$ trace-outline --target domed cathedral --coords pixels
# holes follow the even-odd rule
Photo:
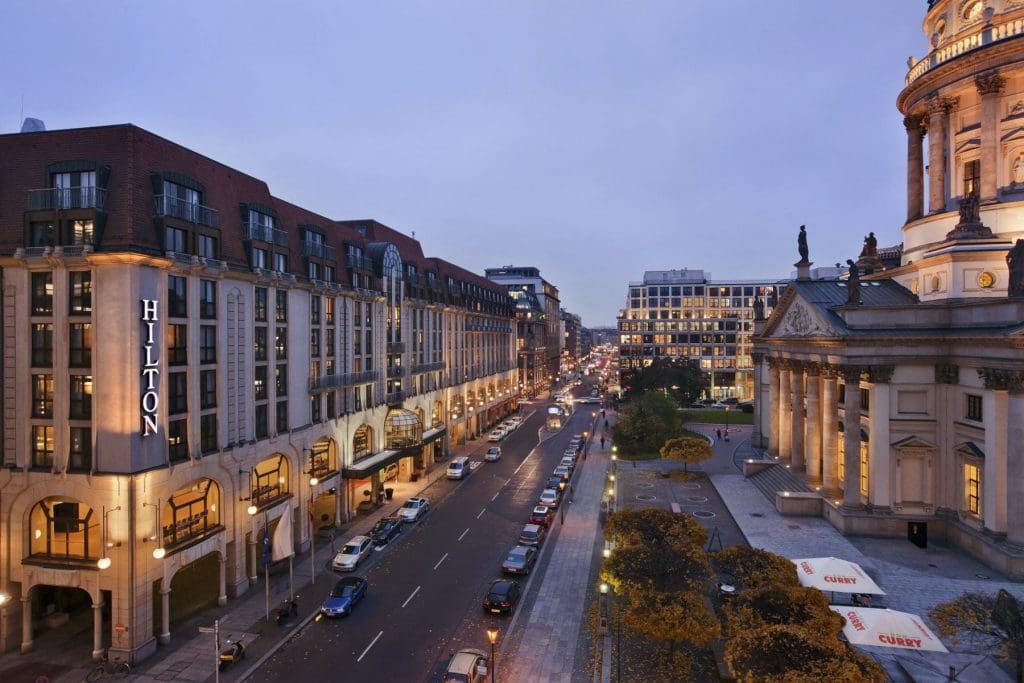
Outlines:
[[[821,514],[843,533],[903,537],[921,546],[936,542],[957,546],[1006,574],[1024,576],[1024,0],[930,0],[923,23],[929,51],[921,60],[912,57],[898,104],[907,132],[907,212],[900,246],[878,248],[874,232],[866,236],[859,255],[851,252],[846,276],[826,281],[811,278],[814,227],[798,236],[797,277],[768,319],[755,321],[756,406],[753,442],[767,457],[746,463],[747,476],[785,467],[790,481],[773,501],[784,514]]]

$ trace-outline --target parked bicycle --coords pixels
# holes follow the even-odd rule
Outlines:
[[[127,661],[115,659],[112,662],[109,658],[109,653],[105,652],[103,658],[97,666],[90,671],[85,679],[91,683],[98,680],[106,675],[111,675],[117,677],[123,677],[130,674],[131,668]]]

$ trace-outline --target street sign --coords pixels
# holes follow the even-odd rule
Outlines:
[[[124,635],[127,631],[126,627],[122,624],[116,624],[114,628],[115,634],[119,636]]]

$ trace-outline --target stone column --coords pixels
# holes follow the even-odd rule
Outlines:
[[[1021,448],[1020,443],[1014,443],[1016,436],[1024,437],[1024,425],[1010,421],[1024,416],[1013,414],[1014,410],[1024,410],[1024,372],[995,369],[979,369],[978,374],[985,384],[982,411],[985,435],[984,448],[985,454],[982,477],[981,506],[980,512],[986,529],[999,533],[1011,533],[1009,527],[1021,525],[1021,517],[1013,517],[1016,498],[1024,495],[1024,484],[1010,478],[1024,476],[1024,466],[1020,462]],[[1017,512],[1024,511],[1024,505],[1017,505]],[[1023,540],[1024,532],[1017,532]]]
[[[32,651],[33,647],[33,640],[32,607],[31,600],[28,594],[32,587],[27,588],[21,588],[25,593],[21,599],[22,605],[22,633],[21,652],[24,654]]]
[[[955,101],[935,95],[927,101],[928,115],[927,133],[929,140],[929,212],[934,213],[946,212],[946,162],[945,155],[947,144],[947,124],[950,110]]]
[[[102,659],[103,653],[102,613],[103,603],[92,603],[93,615],[93,646],[92,657],[93,661],[98,661]]]
[[[779,398],[778,403],[779,409],[778,413],[779,435],[779,458],[784,461],[788,461],[791,456],[792,432],[792,416],[791,379],[792,375],[789,361],[783,360],[780,370]]]
[[[769,442],[768,449],[769,455],[779,457],[779,444],[780,432],[779,428],[780,398],[780,366],[777,359],[769,358],[769,401],[767,418],[769,431]]]
[[[1009,390],[1006,425],[1008,426],[1007,443],[1007,475],[1006,479],[1007,515],[1012,522],[1007,525],[1007,543],[1024,550],[1024,494],[1024,373],[1015,372],[1013,381],[1008,386]]]
[[[805,446],[807,483],[812,487],[816,487],[822,484],[821,435],[820,366],[816,363],[808,363],[806,367],[806,408],[807,412]]]
[[[822,411],[822,483],[824,494],[833,499],[838,493],[840,486],[838,479],[837,447],[838,443],[838,413],[837,370],[836,366],[823,366]]]
[[[845,384],[844,421],[844,431],[845,465],[843,487],[843,508],[861,508],[860,491],[860,412],[861,408],[860,391],[860,382],[861,368],[857,366],[843,366],[842,371]]]
[[[978,92],[981,97],[981,137],[980,141],[981,155],[981,176],[980,199],[984,202],[997,200],[997,177],[999,133],[998,126],[998,108],[1000,95],[1006,80],[993,70],[977,76],[975,81]]]
[[[219,573],[218,596],[217,602],[219,606],[223,606],[227,604],[226,587],[226,564],[227,562],[225,554],[221,552],[219,560]]]
[[[169,628],[170,614],[169,616],[170,608],[169,601],[170,589],[164,585],[161,589],[161,632],[158,637],[158,642],[163,645],[169,644],[171,640]]]
[[[791,377],[791,405],[790,416],[792,423],[791,430],[790,459],[792,471],[802,472],[805,467],[804,441],[805,433],[805,408],[804,404],[805,384],[804,363],[796,363],[793,367]]]
[[[923,155],[924,117],[921,113],[904,117],[904,123],[908,137],[907,174],[907,223],[923,217]]]
[[[878,365],[869,367],[869,380],[872,384],[871,395],[871,403],[869,407],[870,424],[869,433],[869,457],[868,462],[869,502],[875,507],[888,509],[891,505],[892,494],[891,485],[891,466],[889,421],[890,417],[890,383],[895,367],[891,365]]]
[[[763,412],[764,402],[761,398],[762,394],[764,353],[754,351],[751,355],[754,369],[754,393],[753,397],[754,403],[753,425],[751,439],[752,446],[763,448],[764,444],[763,428],[764,424],[763,419]]]

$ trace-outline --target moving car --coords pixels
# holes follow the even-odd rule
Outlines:
[[[398,515],[402,518],[403,522],[409,523],[418,521],[424,515],[429,511],[429,499],[426,497],[414,497],[407,500],[398,511]]]
[[[521,595],[518,582],[508,579],[500,579],[492,582],[488,592],[483,601],[483,607],[484,611],[497,614],[511,614]]]
[[[353,576],[344,578],[338,581],[322,605],[320,611],[325,616],[330,617],[345,616],[351,613],[353,608],[366,594],[368,587],[368,581],[361,577]]]
[[[488,655],[482,650],[471,648],[464,648],[457,651],[452,657],[445,672],[442,683],[486,683],[488,674]]]
[[[381,548],[386,545],[394,538],[401,533],[402,527],[402,518],[393,515],[380,519],[369,533],[376,548]]]
[[[519,539],[519,544],[538,547],[542,544],[546,535],[546,528],[537,524],[526,524],[521,532]]]
[[[470,460],[465,456],[457,457],[449,462],[446,472],[447,479],[463,479],[471,473]]]
[[[503,572],[517,574],[528,574],[532,568],[537,558],[537,548],[525,545],[517,545],[510,550],[501,568]]]
[[[529,523],[547,527],[549,527],[554,516],[551,508],[543,505],[539,505],[534,507],[529,519]]]
[[[501,456],[501,447],[489,447],[484,457],[485,461],[493,462],[498,460]]]
[[[373,545],[372,539],[367,536],[359,535],[350,539],[337,554],[332,562],[332,568],[336,571],[352,571],[356,569],[361,561],[371,552]]]
[[[537,503],[553,509],[558,508],[560,495],[558,490],[549,488],[543,490]]]

